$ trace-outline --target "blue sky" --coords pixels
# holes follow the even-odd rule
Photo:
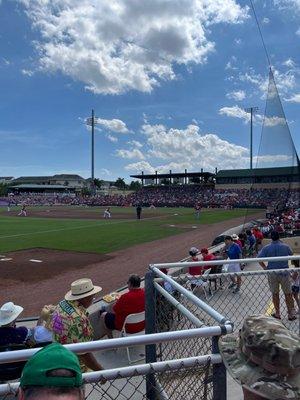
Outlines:
[[[95,154],[95,175],[102,179],[113,180],[120,176],[129,181],[131,173],[173,170],[180,173],[185,168],[191,171],[249,167],[249,126],[244,108],[257,105],[259,109],[254,129],[254,154],[257,154],[267,87],[268,66],[248,1],[230,0],[118,0],[114,2],[103,0],[0,0],[0,176],[49,175],[57,173],[77,173],[85,177],[90,177],[90,135],[83,121],[94,107],[98,119]],[[270,55],[276,81],[297,150],[299,151],[300,105],[300,60],[299,55],[300,33],[300,0],[261,0],[254,3]]]

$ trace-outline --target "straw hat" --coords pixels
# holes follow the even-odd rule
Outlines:
[[[65,298],[67,300],[78,300],[98,293],[103,290],[102,289],[102,288],[98,286],[94,286],[91,279],[87,278],[83,278],[72,282],[71,286],[71,290],[66,293]]]
[[[23,309],[23,307],[16,305],[12,302],[8,302],[4,304],[3,304],[1,308],[0,309],[0,326],[4,326],[7,325],[15,320],[22,313]]]
[[[248,316],[244,322],[238,337],[235,335],[230,335],[222,336],[219,340],[219,346],[223,361],[229,373],[237,382],[241,384],[246,392],[258,396],[246,398],[281,400],[288,399],[300,399],[300,341],[299,336],[288,330],[279,320],[264,315]]]

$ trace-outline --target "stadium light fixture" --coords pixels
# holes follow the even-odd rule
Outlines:
[[[250,108],[246,108],[243,110],[247,113],[250,113],[251,116],[250,121],[250,170],[254,169],[253,168],[253,115],[257,112],[259,108],[257,107],[248,107]]]

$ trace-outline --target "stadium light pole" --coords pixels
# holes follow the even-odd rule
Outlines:
[[[96,120],[94,112],[94,109],[92,109],[92,112],[91,117],[86,119],[86,124],[89,126],[91,126],[91,173],[92,187],[93,192],[94,190],[94,148],[94,135]]]
[[[250,118],[250,170],[254,169],[253,168],[253,117],[254,113],[258,111],[258,107],[248,107],[250,108],[245,108],[245,112],[250,113],[251,117]]]

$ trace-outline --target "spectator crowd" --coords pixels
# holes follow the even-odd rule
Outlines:
[[[173,186],[143,187],[138,191],[126,195],[114,194],[110,195],[98,194],[94,195],[54,194],[27,193],[10,195],[7,197],[0,197],[0,204],[18,205],[22,204],[33,205],[46,205],[48,206],[62,204],[62,205],[109,206],[127,206],[139,204],[145,207],[153,206],[158,207],[194,207],[197,203],[204,207],[230,208],[239,207],[265,208],[279,204],[283,204],[292,207],[298,206],[299,202],[299,190],[295,189],[288,190],[283,188],[263,189],[254,188],[250,189],[221,189],[207,188],[195,185],[184,185],[180,186]]]

